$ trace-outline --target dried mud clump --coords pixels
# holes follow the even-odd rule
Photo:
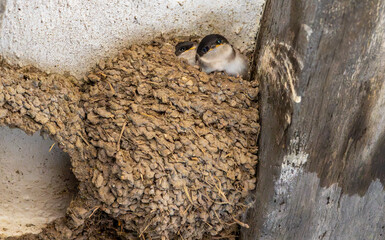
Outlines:
[[[119,231],[133,233],[136,238],[170,238],[199,239],[205,236],[230,235],[240,226],[248,227],[239,219],[248,206],[246,199],[250,191],[255,188],[255,169],[257,162],[257,140],[259,132],[257,99],[258,91],[258,81],[251,82],[218,73],[208,75],[174,57],[173,43],[155,42],[145,45],[134,45],[120,52],[116,57],[103,60],[79,82],[71,77],[45,74],[34,68],[13,68],[3,63],[0,73],[0,124],[21,128],[30,134],[41,129],[58,142],[62,149],[70,154],[74,173],[80,182],[78,196],[68,209],[64,238],[74,239],[75,229],[79,229],[95,211],[102,211],[118,222]]]
[[[39,131],[44,135],[50,135],[52,139],[59,143],[61,148],[70,155],[72,159],[77,159],[79,154],[75,147],[75,143],[81,139],[79,135],[84,134],[83,119],[85,115],[83,109],[79,108],[79,103],[81,95],[79,88],[75,85],[76,79],[70,76],[65,76],[57,74],[48,74],[43,72],[36,68],[30,66],[22,68],[10,66],[0,58],[0,126],[18,127],[29,134]]]
[[[258,92],[257,83],[235,78],[219,73],[208,75],[175,59],[172,44],[135,46],[123,51],[116,57],[100,63],[85,79],[90,83],[84,86],[81,105],[86,114],[85,129],[89,143],[96,147],[94,151],[85,153],[85,159],[92,170],[83,178],[88,180],[87,191],[101,201],[104,211],[124,221],[124,228],[137,231],[139,235],[174,237],[178,234],[184,238],[201,238],[204,233],[215,235],[239,222],[238,219],[247,206],[244,201],[249,191],[255,188],[255,169],[257,161],[257,147],[256,142],[259,131],[256,97]]]

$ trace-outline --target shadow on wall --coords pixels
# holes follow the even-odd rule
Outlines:
[[[1,194],[0,203],[0,235],[11,236],[20,235],[26,233],[38,233],[48,223],[60,217],[64,217],[71,200],[75,193],[78,184],[71,170],[70,156],[65,153],[50,139],[43,139],[38,132],[31,136],[26,135],[21,129],[12,129],[5,127],[0,127],[0,190]]]
[[[6,4],[6,0],[0,0],[0,29],[1,29],[3,18],[5,10]]]

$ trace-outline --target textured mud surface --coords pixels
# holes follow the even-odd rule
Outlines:
[[[219,73],[208,75],[176,59],[173,53],[173,43],[155,42],[140,46],[134,45],[114,57],[101,62],[80,82],[70,76],[48,75],[33,68],[15,68],[3,63],[0,72],[0,125],[6,125],[20,128],[29,133],[41,130],[57,141],[62,149],[70,154],[74,173],[80,182],[78,195],[69,208],[66,219],[60,219],[47,228],[38,236],[25,236],[29,239],[36,237],[47,239],[57,238],[80,239],[81,233],[87,233],[87,224],[98,230],[97,221],[105,221],[104,231],[111,231],[122,239],[137,238],[170,238],[199,239],[205,236],[224,236],[233,235],[239,225],[246,226],[238,220],[248,206],[248,192],[255,188],[255,169],[257,161],[257,140],[259,132],[257,96],[258,92],[258,82],[250,82]]]

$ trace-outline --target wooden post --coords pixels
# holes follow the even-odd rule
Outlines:
[[[258,171],[258,182],[254,203],[243,219],[251,228],[241,230],[242,239],[291,239],[295,240],[326,239],[385,239],[385,57],[385,0],[268,0],[266,6],[255,55],[256,63],[256,76],[261,78],[261,116],[260,163]]]

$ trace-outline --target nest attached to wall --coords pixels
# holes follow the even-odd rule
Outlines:
[[[83,80],[81,85],[71,76],[49,75],[32,68],[16,69],[6,66],[1,69],[0,100],[0,125],[14,126],[31,133],[40,130],[48,133],[70,155],[74,173],[79,181],[79,197],[93,203],[91,208],[100,209],[119,221],[120,226],[128,231],[136,232],[136,237],[200,239],[205,235],[222,235],[234,231],[238,225],[247,226],[238,219],[248,206],[246,199],[250,190],[255,188],[255,170],[257,162],[257,140],[259,132],[257,95],[258,91],[258,81],[251,82],[219,73],[207,75],[196,68],[179,61],[174,55],[173,43],[155,42],[145,45],[134,45],[120,52],[116,57],[103,60]],[[67,210],[72,220],[80,219],[90,215],[89,210],[82,211],[82,207],[74,205]],[[72,225],[76,227],[82,225],[81,221]]]

